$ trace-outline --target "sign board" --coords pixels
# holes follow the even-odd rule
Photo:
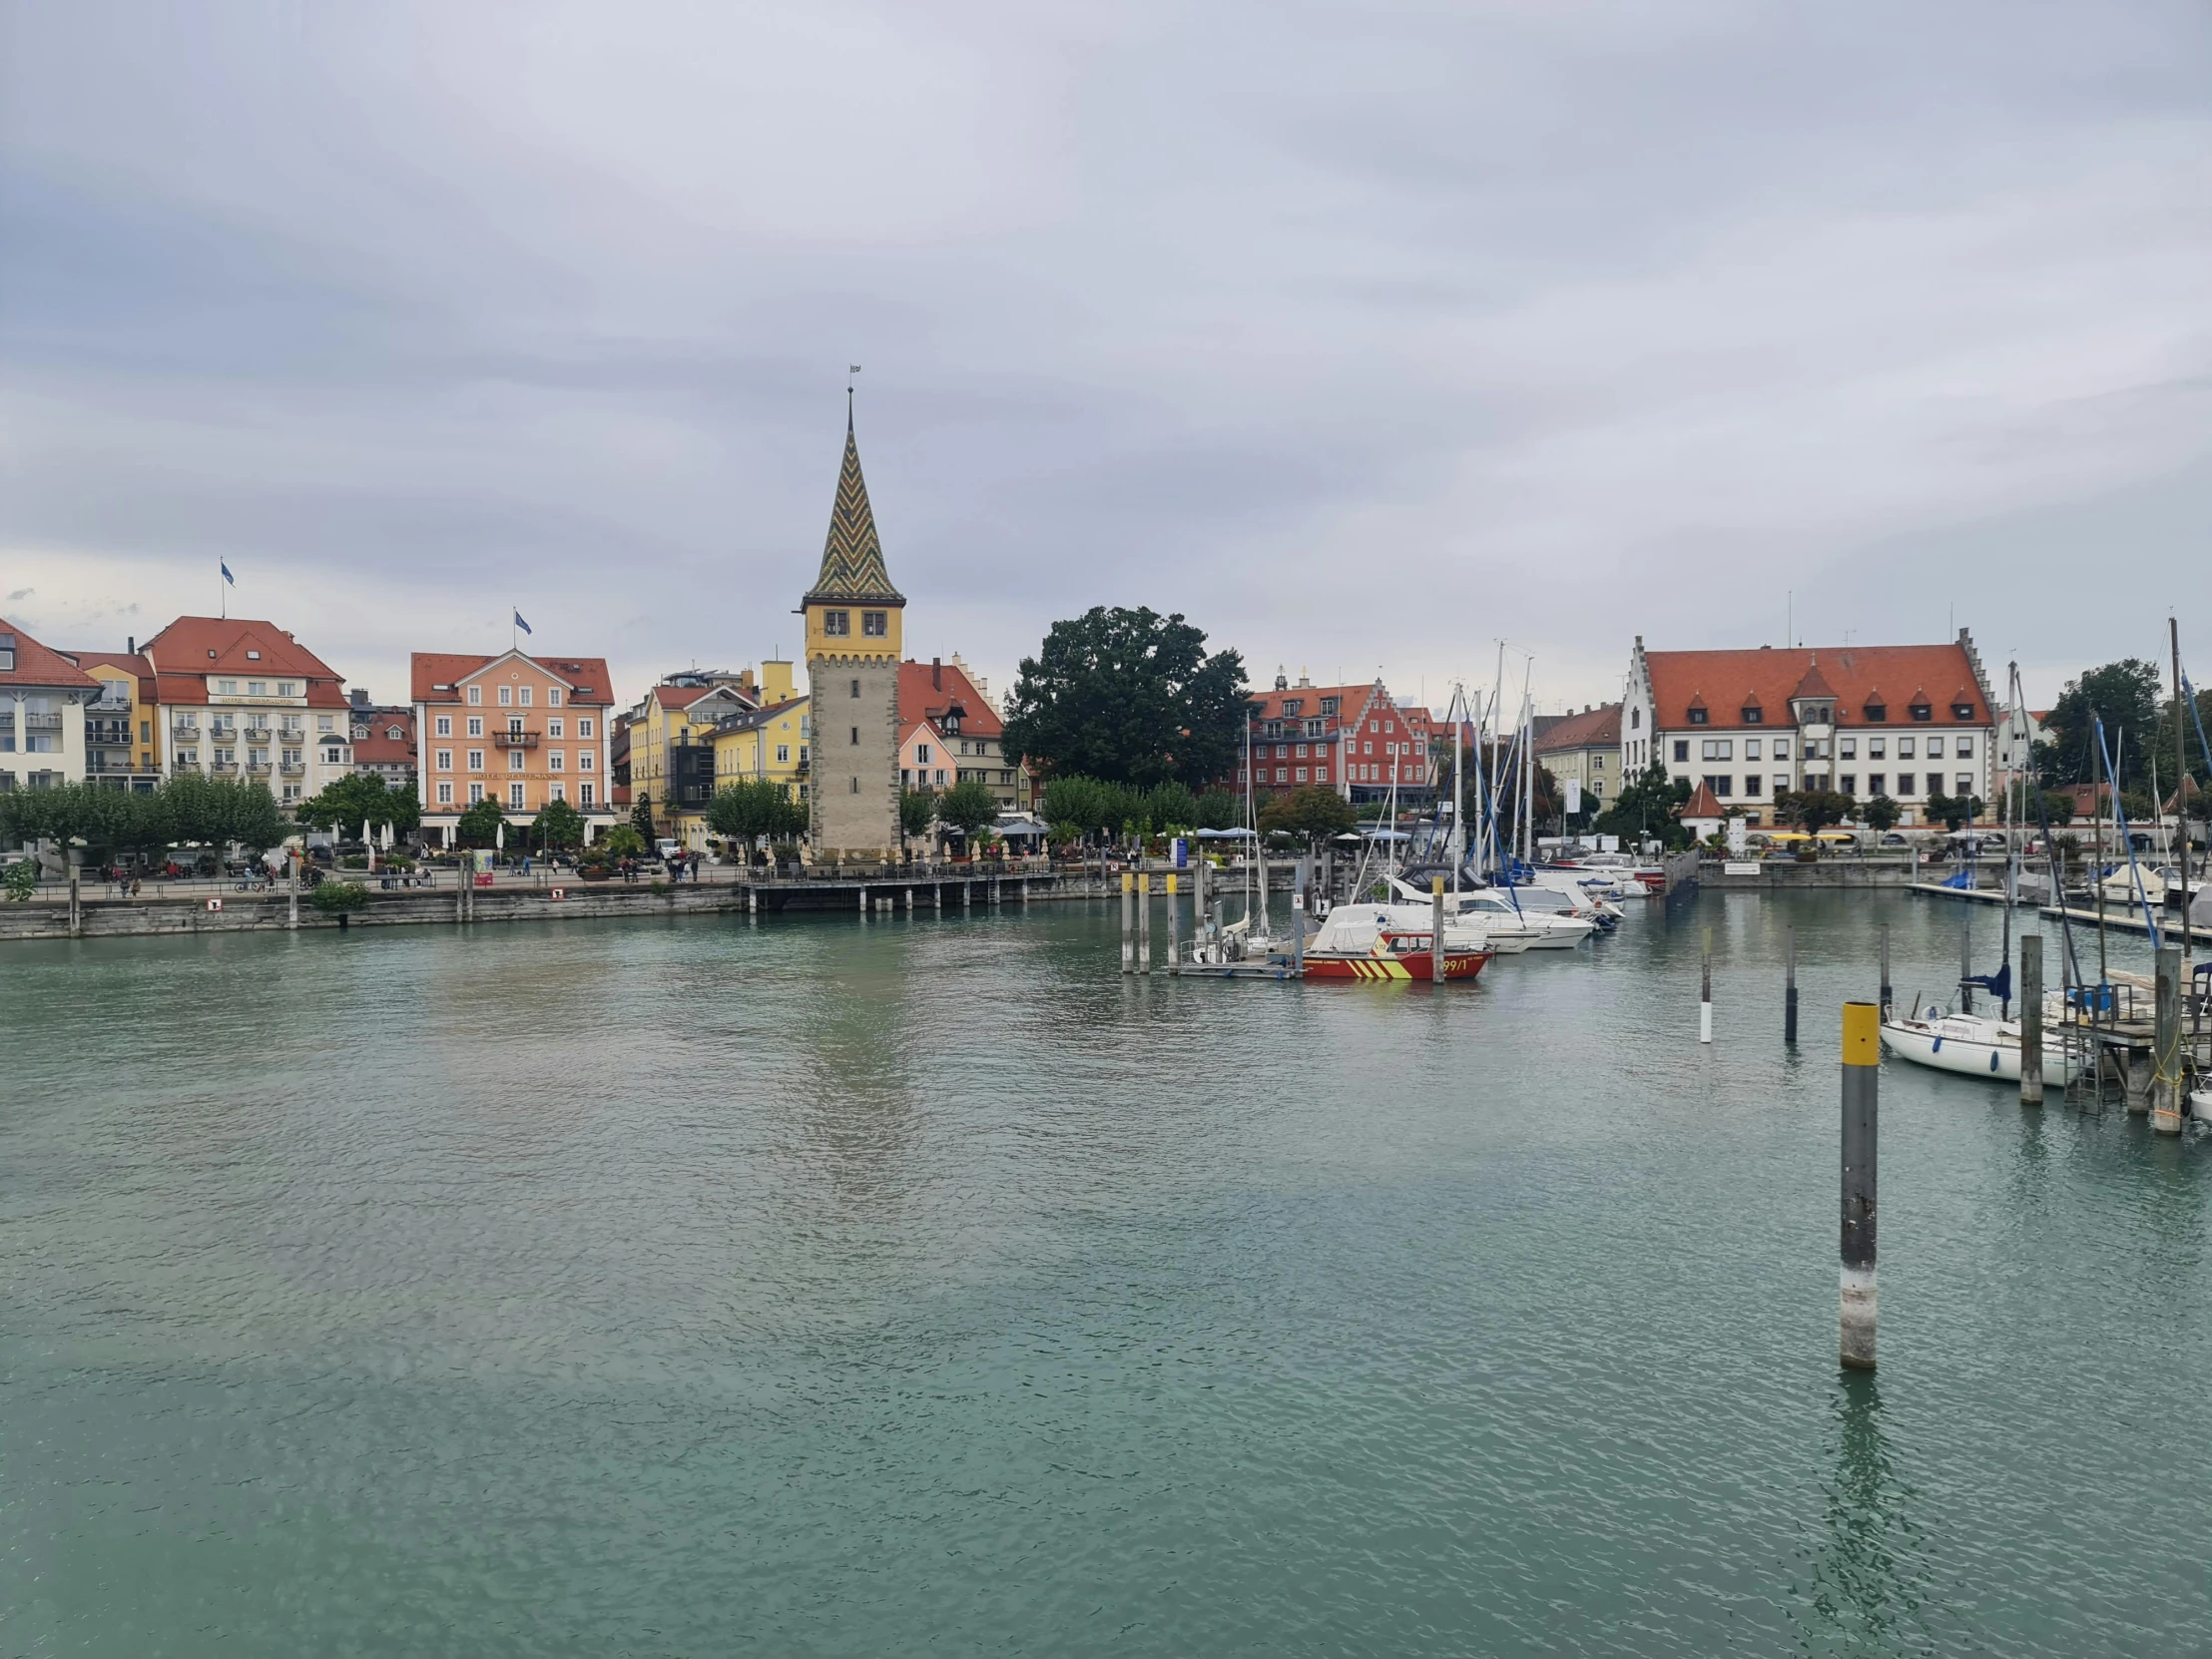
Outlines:
[[[1565,782],[1565,811],[1568,816],[1578,816],[1582,811],[1582,788],[1580,780],[1571,778]]]
[[[1292,907],[1296,912],[1305,909],[1305,894],[1300,891],[1295,891],[1292,895]]]
[[[219,897],[206,899],[206,909],[211,912],[221,912],[224,908],[224,900]]]
[[[1172,862],[1177,869],[1188,868],[1189,858],[1189,843],[1187,837],[1177,836],[1171,842]]]
[[[549,897],[554,900],[562,900],[566,898],[566,888],[557,886],[550,889]]]
[[[1758,860],[1726,860],[1723,865],[1723,872],[1727,875],[1756,875],[1761,873],[1762,866]]]
[[[473,884],[478,887],[490,888],[494,882],[494,878],[491,873],[486,872],[473,875]]]

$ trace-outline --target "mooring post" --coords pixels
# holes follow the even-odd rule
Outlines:
[[[1152,910],[1151,899],[1150,872],[1142,869],[1140,865],[1138,876],[1138,933],[1139,973],[1149,976],[1152,968],[1151,914]]]
[[[2182,1084],[2181,1018],[2182,953],[2179,944],[2161,945],[2156,954],[2153,1076],[2150,1093],[2150,1126],[2156,1134],[2179,1135],[2182,1128],[2183,1089]]]
[[[1193,936],[1195,946],[1205,935],[1208,915],[1208,863],[1202,849],[1194,865]]]
[[[287,886],[287,929],[296,930],[298,923],[298,868],[299,848],[286,848]]]
[[[68,933],[70,937],[80,937],[82,932],[81,883],[80,868],[72,861],[68,875]]]
[[[1168,970],[1171,976],[1180,976],[1180,941],[1181,933],[1178,873],[1170,869],[1165,878],[1166,887],[1169,955]]]
[[[758,915],[759,910],[759,888],[757,883],[749,880],[748,885],[748,914]]]
[[[2020,1101],[2023,1106],[2040,1106],[2043,1102],[2043,1033],[2042,938],[2039,932],[2026,932],[2020,940],[2021,1056]]]
[[[1840,1319],[1840,1360],[1846,1368],[1873,1370],[1876,1364],[1877,1314],[1877,1200],[1880,1010],[1876,1003],[1846,1002],[1843,1012]]]
[[[863,884],[857,890],[857,908],[864,920],[867,914],[867,890]]]
[[[1700,1011],[1699,1038],[1700,1044],[1710,1044],[1713,1039],[1713,1020],[1711,978],[1711,928],[1704,929],[1704,943]]]
[[[1291,899],[1292,957],[1292,976],[1303,980],[1305,900],[1303,893],[1294,892]]]
[[[1973,1006],[1971,985],[1966,982],[1972,973],[1970,931],[1970,923],[1961,927],[1960,981],[1959,985],[1958,1010],[1963,1013],[1971,1013]]]
[[[964,913],[972,909],[972,879],[964,878],[961,884],[962,888],[961,907]]]
[[[1444,933],[1444,883],[1442,875],[1432,875],[1432,895],[1431,979],[1434,984],[1443,984],[1447,976]]]
[[[1796,1047],[1798,1040],[1799,997],[1796,973],[1795,926],[1791,925],[1787,930],[1786,958],[1785,1041],[1787,1046]]]
[[[1879,1008],[1882,1017],[1887,1018],[1893,1006],[1890,943],[1890,927],[1888,923],[1883,923],[1880,932],[1881,953],[1880,970],[1880,995]]]
[[[1135,965],[1134,946],[1134,875],[1125,871],[1121,878],[1121,970],[1124,975],[1133,974]]]
[[[910,917],[914,907],[914,888],[910,882],[903,887],[903,906]]]

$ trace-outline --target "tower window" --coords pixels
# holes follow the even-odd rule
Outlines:
[[[870,610],[862,612],[863,636],[880,638],[887,636],[887,612],[879,610]]]
[[[857,726],[850,728],[850,745],[857,746],[859,741],[858,730]]]
[[[824,631],[827,637],[849,637],[849,612],[841,610],[829,610],[824,612]]]
[[[860,682],[856,679],[849,681],[849,695],[853,700],[860,697]]]
[[[858,794],[858,781],[856,777],[848,779],[849,789],[849,793],[854,794]]]

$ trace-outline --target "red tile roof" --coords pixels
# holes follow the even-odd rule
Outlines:
[[[1685,819],[1719,819],[1725,817],[1725,810],[1709,786],[1701,782],[1680,816]]]
[[[1562,751],[1617,746],[1619,742],[1622,704],[1613,703],[1567,716],[1549,729],[1535,744],[1535,752],[1540,755]]]
[[[956,702],[962,710],[961,737],[997,738],[1003,735],[1003,721],[957,666],[947,662],[922,664],[909,659],[898,666],[897,705],[901,722],[920,720],[939,721]]]
[[[1301,719],[1326,718],[1349,723],[1359,715],[1370,698],[1379,694],[1373,683],[1349,686],[1295,686],[1282,690],[1254,691],[1248,697],[1256,719],[1296,718]],[[1320,700],[1331,697],[1339,699],[1337,715],[1324,717],[1320,713]],[[1299,700],[1302,705],[1299,716],[1284,717],[1282,706],[1285,699]]]
[[[614,702],[606,659],[598,657],[572,657],[546,652],[477,654],[425,653],[411,653],[411,701],[424,704],[461,702],[460,685],[476,673],[507,656],[519,656],[569,687],[569,702],[586,706],[611,706]]]
[[[287,633],[267,620],[189,617],[178,618],[142,646],[142,654],[157,672],[157,701],[166,704],[205,704],[208,694],[207,675],[284,677],[303,680],[308,707],[345,708],[341,677]]]
[[[1918,646],[1646,652],[1645,659],[1655,705],[1655,726],[1669,732],[1689,726],[1688,710],[1704,706],[1712,729],[1742,728],[1741,710],[1749,706],[1763,710],[1766,725],[1789,725],[1791,698],[1801,695],[1834,698],[1837,725],[1864,728],[1870,695],[1887,707],[1887,726],[1913,725],[1908,707],[1923,698],[1932,705],[1932,725],[1989,725],[1992,717],[1976,686],[1972,664],[1960,643]],[[1961,721],[1950,713],[1953,701],[1970,705],[1970,715]]]
[[[69,650],[61,653],[87,672],[96,667],[117,668],[134,674],[138,677],[137,699],[141,704],[152,705],[156,700],[157,683],[151,664],[140,654]]]
[[[96,688],[96,682],[65,657],[38,642],[19,626],[0,618],[0,634],[12,634],[14,642],[14,669],[0,672],[0,685],[12,685],[67,688]]]
[[[412,712],[366,711],[372,717],[365,722],[356,720],[355,725],[366,725],[369,737],[352,740],[352,756],[356,764],[385,765],[411,765],[416,757],[415,726]],[[394,728],[402,730],[402,737],[396,741],[385,735]]]

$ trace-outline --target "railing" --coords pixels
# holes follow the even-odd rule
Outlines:
[[[245,741],[252,743],[268,743],[273,735],[271,729],[265,726],[251,726],[246,729],[245,736]]]
[[[289,777],[302,775],[305,770],[304,762],[295,761],[280,762],[280,769],[283,775]]]
[[[271,775],[272,768],[269,762],[251,762],[247,764],[246,771],[248,776],[265,778]]]
[[[535,732],[509,730],[490,734],[485,741],[491,746],[508,749],[528,749],[537,747],[541,735]]]
[[[87,720],[85,736],[87,744],[128,745],[131,741],[129,722],[97,721]]]
[[[60,731],[63,724],[63,717],[58,714],[25,713],[22,718],[26,731]]]
[[[196,740],[200,730],[197,720],[190,720],[178,719],[173,721],[171,731],[175,734],[182,736],[190,736]]]
[[[234,762],[216,762],[211,764],[210,771],[217,776],[225,776],[234,775],[239,772],[239,765]]]
[[[153,776],[155,771],[151,767],[143,768],[128,763],[116,764],[97,756],[88,758],[86,770],[89,775],[138,775]]]

